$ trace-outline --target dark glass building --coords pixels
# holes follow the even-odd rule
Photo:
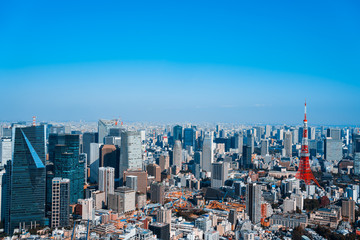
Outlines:
[[[49,144],[49,148],[53,149],[53,177],[66,178],[70,180],[70,204],[76,203],[78,199],[82,199],[84,196],[85,172],[85,161],[79,158],[80,148],[80,140],[79,135],[73,135],[68,134],[64,135],[50,135],[49,139],[50,138],[58,139],[51,142],[56,146],[50,146]],[[49,142],[50,145],[50,139]]]
[[[170,240],[170,224],[164,223],[163,223],[156,222],[149,225],[149,230],[151,230],[157,237],[157,239],[162,240]]]
[[[46,221],[45,216],[45,196],[46,174],[45,162],[46,150],[46,125],[34,126],[14,129],[14,149],[12,166],[7,167],[8,172],[7,191],[7,208],[5,214],[5,230],[8,234],[12,234],[15,228],[25,229],[26,228],[34,228],[39,225],[44,225]]]
[[[175,127],[174,125],[173,132],[174,143],[177,139],[178,140],[182,141],[182,126],[176,125]]]
[[[184,141],[183,145],[185,150],[187,146],[192,146],[193,148],[195,147],[196,135],[196,131],[192,128],[185,128],[184,131]]]

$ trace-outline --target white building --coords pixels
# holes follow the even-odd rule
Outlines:
[[[100,167],[99,170],[99,190],[105,192],[105,196],[106,202],[105,204],[107,204],[107,198],[108,194],[113,194],[115,189],[114,185],[115,183],[115,169],[111,167]]]
[[[141,139],[140,133],[136,131],[127,131],[121,133],[121,143],[120,166],[120,178],[122,179],[124,171],[129,170],[142,170],[143,168],[142,152]]]
[[[12,159],[12,142],[10,138],[1,138],[0,141],[0,166],[4,166],[5,165],[7,161]]]
[[[206,134],[203,142],[202,161],[202,169],[208,172],[211,172],[211,167],[214,160],[214,149],[213,136],[213,132],[211,132]]]
[[[91,198],[87,198],[89,199],[79,199],[78,201],[80,205],[81,203],[82,209],[82,219],[85,220],[94,220],[95,218],[94,200]]]

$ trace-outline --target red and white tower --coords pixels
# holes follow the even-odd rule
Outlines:
[[[303,128],[302,144],[301,151],[299,167],[296,177],[297,178],[305,181],[305,184],[309,185],[311,182],[311,180],[315,182],[316,185],[320,187],[320,186],[313,174],[310,167],[309,159],[310,153],[309,155],[308,138],[308,128],[307,124],[306,105],[306,101],[305,104],[305,115],[303,123],[304,123]]]

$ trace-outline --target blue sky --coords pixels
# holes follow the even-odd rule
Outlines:
[[[29,119],[34,115],[40,120],[92,120],[120,116],[126,121],[217,122],[264,123],[302,123],[304,98],[308,101],[309,124],[360,124],[360,14],[360,2],[355,1],[100,1],[0,1],[0,99],[1,105],[0,120],[12,120]]]

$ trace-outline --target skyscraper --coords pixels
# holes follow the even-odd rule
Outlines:
[[[90,132],[85,132],[84,134],[83,132],[82,143],[82,148],[83,146],[82,152],[87,154],[88,158],[90,158],[90,144],[93,143],[97,143],[98,141],[98,133]]]
[[[80,160],[79,154],[80,152],[80,142],[79,135],[73,135],[67,134],[65,135],[49,135],[53,138],[58,140],[56,145],[51,147],[54,151],[53,163],[54,165],[54,177],[66,178],[70,180],[70,204],[75,204],[78,200],[84,198],[85,171],[84,173],[85,162]],[[56,143],[55,139],[52,144]]]
[[[99,143],[103,144],[104,142],[104,138],[109,135],[110,131],[111,128],[115,128],[117,125],[117,121],[115,120],[110,120],[100,119],[98,122],[98,139]]]
[[[12,143],[11,138],[0,138],[0,166],[4,166],[8,160],[11,160],[12,156]]]
[[[290,131],[289,131],[285,132],[284,146],[285,152],[285,157],[290,157],[288,158],[292,157],[292,136]]]
[[[164,199],[165,201],[164,194],[165,188],[163,184],[155,182],[156,183],[152,183],[150,189],[151,195],[150,193],[151,201],[151,202],[156,203],[164,204]]]
[[[117,146],[113,145],[102,145],[99,150],[100,158],[99,166],[102,167],[110,167],[114,168],[115,172],[115,178],[118,179],[119,177],[120,154],[120,150]]]
[[[247,136],[247,146],[251,147],[251,154],[255,153],[254,152],[254,135],[251,133],[250,132]]]
[[[235,136],[235,144],[234,144],[236,149],[238,149],[238,151],[241,155],[243,148],[243,137],[242,133],[235,133],[234,138]]]
[[[228,178],[229,163],[227,162],[215,162],[217,163],[212,163],[212,170],[211,183],[211,187],[215,188],[219,188],[223,186],[225,182]]]
[[[100,167],[99,170],[99,190],[105,192],[105,200],[106,198],[105,204],[107,204],[107,199],[108,194],[113,194],[115,189],[115,169],[111,167]]]
[[[251,221],[255,224],[259,223],[261,219],[261,186],[255,183],[249,183],[246,188],[246,212],[248,215]]]
[[[182,168],[182,151],[181,142],[180,140],[176,140],[174,145],[173,154],[173,165],[177,166],[181,171]]]
[[[137,190],[138,182],[138,177],[136,176],[128,175],[130,176],[126,176],[126,187],[133,189],[136,193]]]
[[[338,161],[342,160],[343,156],[342,151],[342,144],[341,140],[338,140],[330,138],[326,138],[324,141],[324,158],[328,161]]]
[[[52,228],[65,227],[69,225],[70,209],[70,179],[54,178],[52,181],[52,211],[51,226]]]
[[[330,138],[331,138],[335,140],[341,140],[341,129],[329,128],[327,130],[327,137]]]
[[[207,172],[211,172],[211,164],[213,163],[214,159],[214,154],[213,137],[213,133],[211,132],[206,134],[203,142],[202,159],[202,169],[206,171]]]
[[[170,165],[170,161],[169,152],[165,152],[161,154],[159,158],[159,165],[161,169],[161,172],[168,169]]]
[[[88,159],[88,164],[90,168],[90,182],[95,183],[99,182],[98,181],[98,170],[100,166],[100,156],[99,151],[100,153],[100,148],[102,144],[96,143],[91,143],[90,146],[90,156]]]
[[[5,230],[8,234],[12,234],[13,230],[16,228],[24,229],[34,227],[45,224],[45,198],[46,170],[45,166],[46,146],[46,125],[35,126],[20,128],[16,127],[14,133],[14,149],[12,165],[9,172],[5,174],[10,174],[8,180],[7,196],[8,198],[7,207],[5,215]]]
[[[268,140],[262,140],[261,143],[261,156],[264,156],[268,154],[269,153],[268,146],[269,145]]]
[[[121,135],[121,142],[120,165],[120,179],[122,180],[124,176],[123,175],[124,171],[131,170],[142,170],[143,166],[141,147],[141,137],[139,132],[135,131],[124,131]]]
[[[147,171],[148,175],[154,176],[155,177],[155,181],[160,182],[161,180],[161,169],[159,165],[155,164],[149,164],[147,167]]]
[[[182,141],[182,126],[176,125],[175,127],[174,125],[173,132],[174,141],[178,140]]]
[[[195,129],[191,128],[185,128],[184,131],[184,145],[183,143],[185,150],[187,146],[190,146],[194,148],[195,147],[196,133]]]

